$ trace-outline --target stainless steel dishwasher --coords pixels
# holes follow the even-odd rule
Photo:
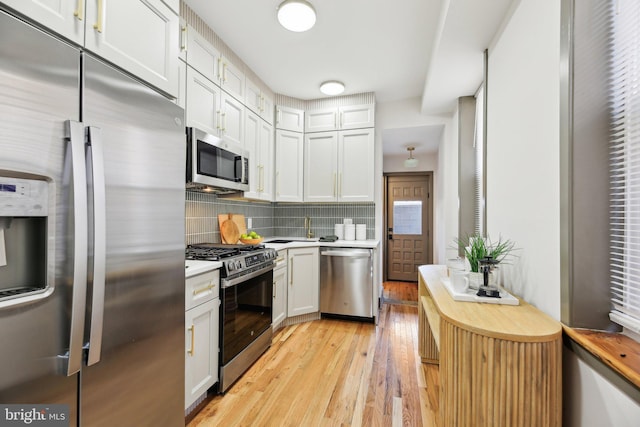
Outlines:
[[[373,265],[371,249],[351,248],[337,248],[321,248],[320,255],[320,312],[325,314],[373,319],[373,304],[372,300],[373,286]]]

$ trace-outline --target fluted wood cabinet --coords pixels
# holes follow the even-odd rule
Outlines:
[[[523,301],[517,306],[453,301],[439,278],[446,275],[446,267],[429,265],[419,267],[419,353],[424,363],[439,363],[440,381],[440,426],[561,426],[562,414],[562,331],[560,323]]]

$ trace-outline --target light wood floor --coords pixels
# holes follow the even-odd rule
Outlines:
[[[385,285],[385,302],[382,306],[378,325],[348,321],[326,319],[294,325],[280,330],[274,337],[272,346],[224,396],[217,396],[189,423],[189,427],[206,426],[436,426],[439,380],[436,366],[421,364],[417,351],[417,308],[401,299],[411,294],[411,285],[417,289],[417,284],[406,284],[406,290],[399,281],[389,286]]]

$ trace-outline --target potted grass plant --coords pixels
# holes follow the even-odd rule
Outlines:
[[[482,274],[479,271],[480,260],[491,257],[496,264],[504,261],[511,253],[514,249],[515,245],[513,241],[501,237],[495,242],[488,237],[484,237],[476,234],[477,235],[468,235],[464,238],[455,238],[458,249],[462,251],[469,263],[470,268],[469,283],[471,289],[478,289],[484,282]]]

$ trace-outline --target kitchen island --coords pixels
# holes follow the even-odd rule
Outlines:
[[[440,393],[440,425],[513,426],[560,426],[562,418],[562,331],[560,323],[523,301],[516,306],[454,301],[442,283],[441,277],[446,276],[446,266],[426,265],[419,268],[419,352],[423,362],[439,364],[441,386]]]

